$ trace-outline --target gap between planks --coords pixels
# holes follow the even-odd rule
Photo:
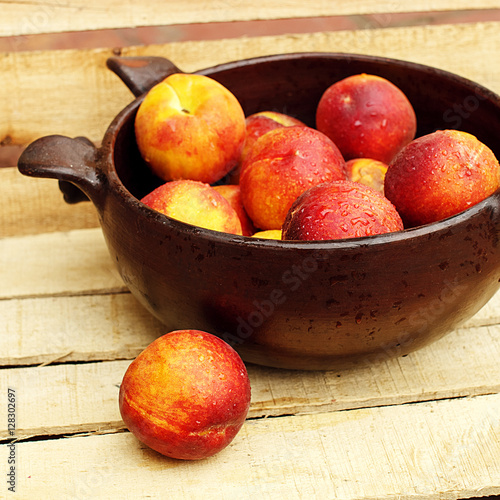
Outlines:
[[[137,3],[130,0],[108,0],[104,4],[96,0],[88,0],[82,5],[73,5],[65,3],[36,1],[27,2],[1,1],[3,12],[3,22],[0,26],[0,36],[32,35],[40,33],[76,32],[88,30],[126,28],[141,26],[150,26],[221,22],[232,23],[241,21],[290,19],[333,16],[374,15],[383,27],[396,15],[407,12],[424,14],[439,11],[479,10],[499,7],[494,0],[485,0],[474,2],[463,0],[450,0],[418,1],[409,3],[390,3],[373,0],[342,2],[331,2],[327,0],[317,0],[314,4],[296,0],[290,0],[285,3],[278,0],[268,0],[256,6],[255,2],[218,0],[192,0],[188,2],[169,1],[169,8],[165,9],[161,0],[151,0],[146,4]]]

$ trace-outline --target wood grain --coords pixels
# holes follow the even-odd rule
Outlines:
[[[250,57],[281,53],[316,51],[360,53],[398,58],[431,65],[463,75],[500,93],[500,65],[491,64],[500,50],[500,23],[486,23],[348,31],[196,42],[188,42],[127,48],[122,50],[123,55],[157,55],[169,58],[185,71],[193,71],[217,64]],[[105,61],[113,52],[109,49],[83,51],[69,50],[65,51],[2,53],[2,70],[4,85],[0,86],[0,102],[6,103],[0,108],[0,142],[4,141],[23,146],[40,136],[59,133],[71,136],[85,135],[98,145],[115,115],[132,100],[131,94],[118,79],[105,67]]]
[[[261,2],[218,0],[213,1],[201,0],[192,0],[188,2],[170,1],[167,6],[160,0],[150,0],[147,4],[131,0],[108,0],[104,3],[97,0],[91,0],[83,3],[37,0],[27,2],[20,0],[14,1],[2,0],[0,3],[3,21],[0,25],[0,36],[21,35],[67,31],[77,31],[128,27],[240,21],[254,20],[348,15],[379,14],[389,17],[392,13],[411,12],[427,12],[473,8],[478,9],[496,8],[499,4],[493,0],[483,0],[473,3],[462,0],[440,0],[411,2],[384,2],[373,0],[357,0],[349,2],[321,0],[312,3],[295,0],[284,2],[277,0]]]
[[[500,493],[500,422],[500,394],[470,398],[266,419],[248,420],[228,448],[212,458],[196,462],[174,461],[144,447],[128,432],[17,443],[18,468],[17,491],[21,498],[51,499],[58,498],[164,498],[166,490],[172,498],[197,498],[203,491],[203,498],[230,499],[276,498],[407,499],[452,499]],[[0,449],[0,461],[7,462],[8,446]]]
[[[165,328],[128,293],[115,294],[80,295],[16,300],[0,300],[0,317],[2,317],[4,335],[0,336],[1,353],[0,366],[38,365],[43,363],[98,360],[131,359],[158,336],[165,332]]]
[[[65,202],[56,181],[52,179],[35,179],[22,176],[15,167],[0,169],[0,193],[2,200],[2,210],[0,214],[0,238],[58,231],[68,231],[73,229],[97,227],[99,225],[96,208],[90,203],[81,203],[74,205],[70,205]]]
[[[100,227],[95,229],[79,230],[60,233],[51,233],[19,237],[5,238],[0,240],[0,262],[5,263],[0,269],[0,282],[3,286],[0,290],[0,300],[12,298],[82,294],[120,292],[126,289],[108,253]]]

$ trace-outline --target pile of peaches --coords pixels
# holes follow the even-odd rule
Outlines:
[[[238,100],[227,88],[207,76],[177,73],[169,76],[150,90],[139,107],[135,122],[135,134],[140,153],[151,169],[164,183],[141,200],[146,205],[168,216],[196,226],[240,235],[285,240],[323,240],[358,237],[397,231],[441,220],[458,213],[486,198],[500,187],[500,166],[492,151],[472,134],[455,130],[441,130],[416,138],[417,123],[414,109],[405,94],[393,83],[377,75],[357,74],[336,82],[326,89],[316,107],[316,127],[307,126],[295,117],[271,110],[246,116]]]

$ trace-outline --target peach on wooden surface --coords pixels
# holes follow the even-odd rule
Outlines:
[[[214,189],[220,193],[231,205],[238,215],[242,229],[242,235],[247,236],[251,236],[256,230],[243,205],[241,194],[240,185],[228,184],[226,185],[220,185],[214,186]]]
[[[240,185],[244,207],[256,227],[263,230],[280,229],[290,206],[300,194],[312,186],[321,183],[345,178],[345,162],[338,148],[327,136],[312,128],[300,126],[278,128],[267,132],[256,141],[242,165]]]
[[[396,207],[407,227],[411,227],[438,221],[463,211],[484,199],[496,191],[500,186],[500,169],[499,164],[493,152],[473,135],[466,132],[454,130],[439,130],[413,140],[397,155],[389,165],[385,180],[385,194]]]
[[[287,215],[282,228],[282,240],[324,240],[339,239],[368,236],[402,230],[403,224],[399,215],[393,205],[381,194],[368,186],[350,181],[336,181],[315,186],[306,191],[294,202]]]
[[[346,161],[346,170],[347,180],[361,183],[371,187],[377,191],[383,194],[384,190],[384,181],[388,166],[383,162],[369,158],[357,158]]]
[[[226,199],[210,185],[198,181],[186,180],[178,180],[164,183],[143,198],[142,202],[151,208],[172,218],[189,224],[208,229],[241,235],[242,231],[241,223],[238,214]]]
[[[316,127],[332,139],[339,148],[346,160],[361,157],[372,158],[387,163],[393,158],[398,151],[415,137],[416,129],[416,116],[413,108],[406,96],[395,84],[381,77],[364,73],[350,76],[331,85],[323,94],[317,106],[316,115]]]
[[[201,75],[177,73],[169,76],[150,90],[139,107],[135,121],[135,136],[140,153],[156,175],[165,181],[183,179],[196,180],[211,184],[219,180],[232,170],[239,160],[245,139],[245,117],[239,101],[227,88],[209,77]]]
[[[233,440],[245,421],[250,406],[251,388],[245,365],[234,349],[221,339],[209,333],[196,330],[177,330],[161,336],[144,349],[129,366],[122,380],[119,395],[119,408],[125,425],[141,442],[162,454],[172,458],[190,460],[204,459],[221,451]]]

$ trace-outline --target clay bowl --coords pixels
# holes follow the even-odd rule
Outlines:
[[[88,197],[95,204],[110,253],[124,281],[137,299],[169,329],[201,329],[217,334],[234,346],[246,362],[292,369],[338,369],[355,362],[372,362],[406,354],[439,338],[475,314],[498,291],[500,274],[499,230],[500,226],[499,192],[466,211],[443,221],[396,233],[357,239],[317,242],[287,242],[253,239],[205,230],[173,220],[144,206],[139,199],[159,183],[142,163],[134,138],[133,121],[144,92],[173,71],[181,71],[170,62],[159,58],[111,58],[108,64],[138,97],[115,117],[98,149],[85,139],[50,136],[37,140],[26,149],[18,164],[22,174],[58,178],[69,203]],[[315,109],[322,92],[335,81],[352,74],[363,72],[377,74],[394,82],[406,93],[417,113],[419,135],[441,128],[457,128],[473,133],[500,157],[500,97],[475,83],[434,68],[385,58],[329,53],[303,53],[258,58],[221,65],[200,71],[227,86],[238,98],[247,114],[268,108],[291,114],[313,126]]]

